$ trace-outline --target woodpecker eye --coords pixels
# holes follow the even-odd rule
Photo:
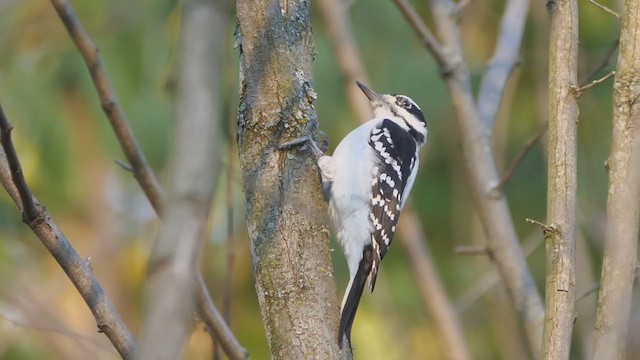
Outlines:
[[[409,109],[412,107],[411,102],[406,99],[407,98],[400,97],[396,100],[396,104],[399,106],[408,110]]]

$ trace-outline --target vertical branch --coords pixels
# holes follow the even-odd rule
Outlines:
[[[607,227],[602,272],[601,288],[598,300],[596,326],[594,340],[594,359],[623,359],[626,355],[626,340],[628,331],[634,273],[637,266],[638,226],[640,199],[639,191],[640,176],[640,72],[640,3],[635,0],[626,0],[622,21],[620,49],[614,86],[612,145],[608,161],[609,169],[609,186],[607,208]]]
[[[325,208],[314,157],[308,152],[297,149],[282,152],[278,148],[281,142],[315,132],[317,125],[314,103],[316,95],[312,87],[313,38],[311,28],[310,0],[238,0],[236,4],[239,23],[237,43],[240,53],[240,101],[238,115],[238,141],[247,211],[246,220],[250,240],[256,288],[272,357],[279,359],[301,359],[305,358],[334,359],[349,355],[338,348],[337,338],[338,320],[338,304],[330,254]]]
[[[547,261],[546,278],[545,316],[542,349],[543,359],[568,359],[571,346],[572,332],[575,314],[574,308],[575,298],[576,197],[577,177],[577,128],[578,114],[577,97],[575,91],[577,83],[578,31],[578,4],[576,0],[549,1],[548,6],[551,17],[549,56],[549,115],[547,215],[548,227],[545,232],[546,257]]]
[[[215,8],[215,2],[204,0],[187,0],[183,5],[177,72],[177,90],[175,104],[175,115],[174,146],[170,163],[168,192],[163,224],[149,259],[144,333],[139,359],[152,359],[179,358],[184,340],[190,327],[194,306],[193,292],[204,288],[203,284],[196,282],[198,252],[204,232],[217,177],[218,120],[220,116],[218,87],[221,61],[220,49],[224,43],[223,33],[227,23],[225,16]]]

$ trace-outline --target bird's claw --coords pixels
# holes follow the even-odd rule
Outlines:
[[[309,146],[313,153],[316,158],[319,158],[324,155],[323,151],[318,145],[315,140],[308,135],[304,136],[291,141],[280,144],[279,147],[280,150],[289,150],[296,146]],[[328,146],[328,141],[325,140],[320,143],[326,149]]]
[[[289,150],[295,146],[306,145],[307,142],[311,141],[311,138],[307,135],[304,136],[288,142],[283,143],[279,145],[279,150]]]

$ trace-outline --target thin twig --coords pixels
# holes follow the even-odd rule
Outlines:
[[[99,331],[105,333],[120,355],[125,359],[132,359],[136,348],[136,343],[131,333],[122,320],[86,262],[76,251],[43,206],[40,205],[32,194],[21,172],[15,172],[20,170],[19,160],[10,137],[11,127],[0,105],[0,131],[2,135],[2,144],[3,152],[6,156],[7,165],[12,171],[11,178],[13,182],[9,184],[4,182],[8,180],[5,176],[0,177],[4,187],[8,190],[13,186],[17,187],[20,194],[20,202],[15,204],[22,210],[27,206],[33,206],[31,213],[26,216],[25,221],[42,242],[70,279],[92,312],[96,320]],[[0,155],[0,160],[6,159]],[[16,179],[20,183],[15,183]]]
[[[118,159],[115,159],[114,162],[124,170],[128,172],[134,173],[132,167],[128,164]]]
[[[33,196],[27,184],[14,147],[12,142],[11,135],[13,127],[9,122],[1,106],[0,107],[0,142],[4,150],[7,162],[8,162],[12,177],[13,182],[18,190],[22,204],[23,220],[28,225],[40,215],[33,200]]]
[[[582,294],[575,299],[575,302],[577,302],[585,298],[594,293],[600,289],[600,283],[596,283],[594,284]]]
[[[159,183],[147,161],[130,127],[126,116],[118,102],[116,94],[108,78],[100,58],[98,49],[86,32],[76,15],[74,10],[67,0],[50,0],[85,62],[98,94],[104,111],[122,148],[125,155],[133,170],[133,174],[158,215],[162,213],[162,201],[163,195]]]
[[[529,139],[525,145],[511,163],[508,168],[503,174],[499,183],[496,187],[496,190],[500,191],[503,190],[508,181],[510,180],[513,175],[515,171],[530,151],[538,142],[544,135],[547,131],[548,127],[548,123],[545,123],[539,130],[536,134]]]
[[[445,53],[443,46],[438,41],[431,31],[422,20],[413,7],[407,0],[393,0],[405,18],[413,28],[429,51],[431,52],[439,66],[445,74],[451,71],[450,67],[454,64],[450,63],[449,58]]]
[[[7,314],[0,313],[0,317],[14,326],[22,327],[26,329],[46,333],[53,333],[65,336],[77,341],[81,341],[92,345],[113,355],[117,355],[111,346],[94,338],[81,333],[79,333],[67,327],[59,326],[49,326],[26,322],[21,321],[6,315]]]
[[[598,66],[594,68],[589,75],[579,82],[583,85],[585,85],[589,79],[606,67],[609,63],[619,46],[620,40],[618,37],[607,50],[601,60]]]
[[[540,221],[529,218],[524,218],[527,223],[533,224],[540,227],[546,233],[553,233],[557,231],[557,225],[553,224],[548,225],[541,222]]]
[[[597,79],[585,85],[573,89],[573,93],[576,98],[579,98],[582,94],[583,92],[596,86],[604,82],[610,78],[615,75],[616,71],[612,71],[607,74],[599,79]]]
[[[230,360],[241,360],[248,359],[248,351],[242,347],[231,331],[223,318],[216,308],[208,292],[202,290],[207,288],[204,280],[200,274],[197,274],[197,280],[200,285],[197,289],[195,296],[199,315],[207,327],[210,329],[217,339],[217,343],[221,345]]]
[[[457,255],[488,255],[490,251],[489,250],[486,246],[479,246],[459,245],[461,246],[456,246],[454,249],[454,254]]]
[[[606,6],[598,3],[594,0],[589,0],[590,4],[591,3],[602,10],[617,18],[619,21],[621,17],[621,15],[620,14],[612,10]]]

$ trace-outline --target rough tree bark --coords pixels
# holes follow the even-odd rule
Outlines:
[[[607,209],[607,227],[602,272],[601,288],[598,300],[596,326],[594,338],[594,359],[621,359],[626,357],[626,341],[635,271],[637,265],[638,223],[640,200],[640,100],[640,3],[636,0],[626,0],[623,16],[616,76],[614,84],[612,145],[608,161],[609,175],[609,187]]]
[[[544,359],[569,359],[574,318],[575,288],[575,250],[576,216],[577,160],[577,131],[578,111],[576,86],[577,82],[578,32],[578,0],[549,1],[547,6],[551,16],[549,55],[549,78],[548,173],[547,224],[544,230],[547,263],[545,307],[545,316],[542,347],[542,355]]]
[[[312,38],[309,0],[282,1],[274,0],[238,0],[237,5],[238,20],[237,43],[240,54],[240,101],[238,115],[238,141],[247,211],[246,219],[250,240],[257,294],[272,355],[276,359],[336,359],[342,357],[337,342],[338,316],[338,301],[329,250],[329,241],[325,207],[314,157],[303,149],[279,151],[278,144],[306,134],[313,134],[317,127],[314,103],[316,95],[312,87],[313,36]]]

